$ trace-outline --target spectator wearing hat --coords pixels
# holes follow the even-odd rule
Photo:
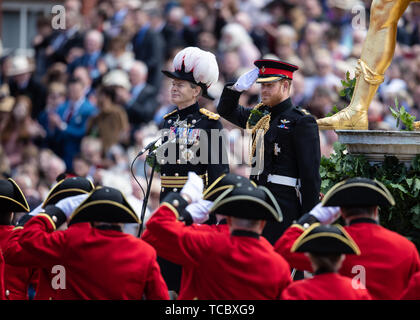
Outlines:
[[[46,269],[56,265],[64,266],[66,273],[66,290],[55,290],[54,298],[69,300],[76,299],[111,300],[130,299],[168,299],[168,293],[166,285],[163,280],[156,259],[156,252],[152,247],[141,240],[122,232],[122,223],[139,223],[137,216],[121,192],[108,186],[96,189],[87,195],[80,195],[64,199],[52,206],[48,206],[25,224],[17,240],[22,249],[32,253],[37,257],[28,263],[35,267]],[[55,231],[59,226],[68,220],[69,228],[63,231]]]
[[[230,232],[201,232],[194,228],[185,227],[185,221],[189,221],[184,210],[188,205],[193,205],[202,202],[203,181],[194,173],[190,173],[189,178],[181,193],[171,193],[164,200],[161,206],[150,219],[147,225],[148,230],[155,235],[159,235],[158,246],[174,259],[180,261],[189,274],[189,281],[182,284],[190,286],[181,292],[179,299],[239,299],[243,300],[264,299],[279,299],[282,291],[291,281],[289,266],[280,255],[275,255],[271,245],[260,236],[266,220],[270,219],[281,220],[281,211],[271,193],[265,187],[256,187],[249,183],[239,181],[233,186],[227,186],[213,204],[211,211],[222,215],[227,216],[227,224]]]
[[[290,224],[304,213],[310,211],[319,201],[319,196],[321,179],[319,174],[320,156],[320,146],[318,129],[315,119],[304,110],[293,106],[290,96],[291,85],[294,71],[299,70],[297,66],[277,60],[264,59],[255,61],[256,68],[241,76],[235,84],[226,84],[217,109],[220,115],[237,126],[251,130],[253,136],[250,160],[252,166],[251,179],[260,185],[266,186],[274,195],[284,214],[284,222],[267,222],[263,235],[273,244]],[[238,104],[242,92],[249,90],[256,81],[261,84],[261,103],[252,109],[243,107]]]
[[[2,136],[3,131],[8,123],[10,118],[10,113],[12,110],[15,103],[15,98],[11,96],[10,97],[10,92],[8,84],[4,84],[0,86],[0,136]]]
[[[40,82],[36,80],[33,74],[35,69],[31,61],[26,56],[18,55],[11,58],[10,66],[7,75],[9,79],[10,92],[12,96],[16,97],[20,95],[26,95],[31,99],[33,107],[31,114],[32,118],[36,119],[40,113],[45,108],[46,100],[46,89]]]
[[[60,148],[54,151],[63,158],[69,171],[72,167],[72,160],[75,155],[80,152],[80,143],[86,132],[86,125],[89,118],[96,114],[97,110],[85,97],[85,91],[82,81],[78,78],[70,78],[68,85],[68,98],[65,103],[58,107],[57,112],[49,114],[48,126],[53,128],[47,131],[48,136],[59,144]]]
[[[360,255],[360,250],[351,238],[341,226],[337,225],[322,225],[315,223],[302,234],[295,242],[291,250],[293,252],[302,252],[308,257],[315,272],[315,277],[294,282],[283,291],[281,298],[285,300],[371,300],[369,293],[364,290],[359,290],[353,286],[350,278],[337,274],[346,255]]]
[[[17,267],[9,263],[4,257],[4,252],[6,248],[8,240],[12,236],[14,227],[12,225],[13,215],[18,212],[28,212],[30,210],[25,197],[21,190],[14,180],[9,178],[8,180],[0,179],[0,205],[1,209],[0,220],[0,239],[1,259],[4,263],[3,266],[4,270],[1,274],[1,278],[0,283],[4,284],[3,290],[0,294],[8,300],[28,300],[28,284],[32,276],[32,272],[31,269],[24,267]]]
[[[387,207],[395,204],[395,200],[387,189],[382,183],[365,178],[353,178],[340,182],[332,187],[317,206],[288,229],[275,245],[275,249],[288,261],[291,266],[300,270],[313,270],[307,258],[301,254],[290,252],[293,244],[309,225],[315,222],[320,222],[324,224],[331,223],[339,217],[340,212],[346,223],[344,229],[354,240],[362,254],[347,256],[339,272],[342,275],[354,278],[358,273],[354,271],[355,265],[364,267],[359,275],[361,279],[365,278],[365,283],[361,282],[360,286],[366,287],[373,299],[399,299],[409,283],[411,277],[420,270],[420,261],[419,254],[414,244],[402,236],[379,225],[378,220],[378,206]]]

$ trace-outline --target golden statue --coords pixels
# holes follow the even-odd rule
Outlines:
[[[368,109],[373,98],[379,86],[384,80],[384,73],[390,65],[395,51],[398,21],[408,6],[410,2],[419,2],[420,0],[373,0],[371,9],[370,26],[363,47],[356,71],[356,82],[352,100],[348,106],[333,116],[317,120],[318,125],[320,130],[368,130]],[[414,128],[420,130],[420,122],[415,122]]]

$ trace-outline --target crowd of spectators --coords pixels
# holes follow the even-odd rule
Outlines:
[[[214,112],[224,85],[232,81],[253,67],[253,61],[259,58],[276,58],[298,65],[300,70],[295,73],[292,97],[294,104],[306,109],[317,118],[324,117],[335,105],[340,109],[350,103],[338,94],[348,70],[352,78],[368,28],[371,0],[241,0],[171,1],[99,0],[88,15],[82,15],[82,2],[78,0],[65,0],[66,30],[53,30],[51,23],[52,16],[40,17],[37,22],[37,34],[32,42],[35,53],[33,57],[12,54],[1,57],[0,80],[0,175],[13,177],[23,189],[32,208],[42,201],[60,173],[65,172],[92,178],[96,184],[112,184],[139,201],[135,208],[140,212],[143,193],[129,172],[131,164],[141,148],[155,138],[165,114],[173,110],[169,97],[170,83],[159,70],[171,68],[172,59],[179,50],[188,46],[197,46],[216,55],[220,70],[219,82],[208,90],[216,101],[201,99],[200,105]],[[395,106],[395,98],[413,115],[420,119],[420,4],[412,4],[405,13],[399,24],[397,46],[393,62],[369,110],[370,129],[395,130],[395,121],[389,111],[389,106]],[[223,120],[223,124],[229,133],[231,172],[246,175],[247,140],[240,130]],[[322,154],[328,157],[337,138],[333,131],[320,132]],[[257,84],[241,96],[241,104],[252,107],[259,101]],[[151,211],[158,206],[160,186],[159,178],[157,174],[153,182],[149,204]],[[135,176],[145,188],[144,155],[136,161],[134,168]],[[354,8],[366,8],[363,15],[357,10],[353,12]]]

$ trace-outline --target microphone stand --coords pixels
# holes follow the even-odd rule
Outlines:
[[[152,168],[151,176],[148,182],[147,187],[145,198],[143,200],[141,215],[140,221],[141,219],[141,221],[139,229],[138,236],[140,239],[143,229],[145,213],[147,208],[147,205],[150,194],[152,182],[156,166],[156,157],[153,157],[153,161]],[[150,151],[149,149],[149,153],[150,155]]]

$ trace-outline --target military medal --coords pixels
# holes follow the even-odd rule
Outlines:
[[[278,155],[281,151],[281,149],[278,145],[278,143],[275,143],[274,146],[274,153],[277,157]]]
[[[285,126],[291,122],[285,119],[284,119],[280,121],[281,123],[282,124],[277,127],[284,129],[289,129],[289,127]]]

